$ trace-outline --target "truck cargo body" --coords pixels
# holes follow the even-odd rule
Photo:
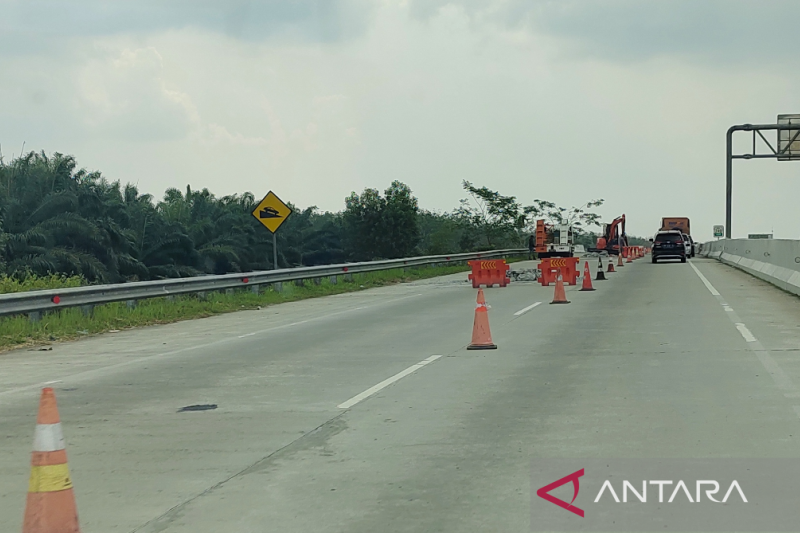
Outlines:
[[[685,217],[663,217],[662,220],[661,230],[663,231],[676,229],[688,235],[691,235],[690,230],[690,222],[689,218]]]

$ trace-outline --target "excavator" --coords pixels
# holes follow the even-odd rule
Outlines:
[[[620,252],[620,239],[623,246],[628,246],[628,239],[625,230],[625,216],[624,214],[616,218],[609,224],[604,224],[603,230],[603,234],[598,238],[596,247],[588,250],[592,252],[600,252],[605,251],[611,255],[618,255]]]

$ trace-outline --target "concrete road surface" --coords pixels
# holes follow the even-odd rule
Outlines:
[[[587,293],[568,287],[569,305],[549,305],[554,290],[527,281],[485,291],[496,351],[468,351],[476,292],[457,275],[163,326],[122,332],[54,346],[52,351],[21,350],[0,356],[0,531],[20,531],[39,390],[48,383],[56,389],[83,533],[134,532],[202,533],[235,532],[522,532],[530,529],[531,460],[552,457],[798,457],[800,453],[800,306],[797,298],[710,259],[656,265],[644,259],[628,264]],[[214,410],[179,412],[183,406],[217,404]]]

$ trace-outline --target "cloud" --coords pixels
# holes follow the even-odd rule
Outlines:
[[[81,119],[89,135],[112,136],[121,141],[160,140],[185,137],[200,121],[199,115],[189,96],[175,87],[170,87],[163,78],[163,58],[155,47],[136,49],[125,48],[117,53],[105,54],[86,63],[78,72],[76,84],[77,100]]]
[[[663,215],[690,215],[701,233],[724,218],[724,133],[732,123],[768,122],[779,112],[796,112],[798,72],[739,53],[744,44],[722,40],[733,28],[764,27],[774,15],[737,3],[712,27],[705,2],[698,2],[697,20],[686,20],[693,7],[682,0],[663,2],[471,0],[463,2],[379,0],[351,20],[339,21],[358,2],[334,2],[335,12],[316,12],[312,1],[263,4],[277,10],[270,31],[258,32],[261,4],[196,2],[198,12],[174,10],[188,3],[110,2],[101,21],[97,2],[73,3],[72,11],[52,4],[65,23],[61,29],[48,19],[41,22],[42,35],[53,32],[58,47],[24,51],[0,49],[0,120],[6,153],[21,147],[74,154],[80,163],[158,195],[167,187],[207,187],[218,194],[275,189],[286,201],[338,211],[348,193],[368,187],[385,188],[394,178],[409,184],[425,208],[447,210],[457,206],[462,178],[517,197],[524,203],[540,198],[577,206],[592,198],[607,198],[601,212],[607,219],[626,212],[632,233],[649,234]],[[737,162],[734,200],[737,228],[795,228],[790,202],[800,194],[799,163]],[[763,40],[759,49],[792,50],[780,36]],[[36,46],[39,25],[26,21],[26,40]],[[766,182],[781,189],[780,198],[766,198]],[[315,20],[333,28],[362,28],[324,34]],[[81,22],[79,5],[96,8]],[[651,194],[664,187],[676,194]]]
[[[26,54],[57,47],[69,39],[127,34],[145,34],[171,30],[200,29],[247,41],[290,40],[301,42],[329,42],[344,41],[360,36],[367,30],[374,4],[368,0],[234,0],[221,2],[216,0],[81,0],[7,0],[1,3],[4,15],[0,20],[0,46],[5,53]]]
[[[454,7],[462,10],[477,24],[492,24],[509,31],[523,30],[529,33],[547,34],[563,40],[561,54],[625,62],[646,60],[658,57],[677,56],[694,61],[710,64],[752,62],[774,64],[796,59],[796,50],[788,43],[797,30],[793,15],[797,10],[796,0],[765,0],[758,2],[747,0],[672,0],[659,2],[638,0],[456,0],[412,0],[410,11],[419,20],[429,20],[441,14],[442,10]]]

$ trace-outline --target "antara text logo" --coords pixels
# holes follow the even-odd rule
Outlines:
[[[653,502],[664,503],[684,502],[695,503],[706,501],[717,503],[726,503],[733,497],[744,503],[749,502],[738,480],[733,480],[723,494],[721,490],[722,486],[717,480],[696,480],[687,482],[683,480],[643,480],[635,482],[624,480],[615,488],[611,481],[606,478],[594,499],[594,503],[605,501],[620,503],[636,502],[641,503]],[[580,478],[585,474],[585,470],[581,469],[536,490],[538,496],[580,517],[585,517],[585,511],[575,505],[580,489]],[[569,503],[549,493],[570,482],[573,486],[573,494]]]

